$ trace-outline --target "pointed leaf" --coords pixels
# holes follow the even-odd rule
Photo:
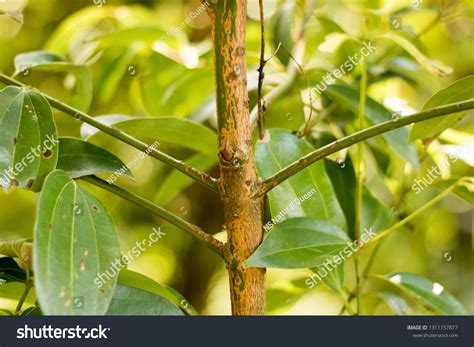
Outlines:
[[[418,166],[418,160],[415,146],[408,143],[409,130],[405,128],[401,128],[396,130],[385,133],[382,135],[389,145],[396,153],[416,167]],[[351,111],[355,114],[357,114],[359,106],[359,92],[356,90],[350,87],[342,85],[329,85],[325,93],[332,97],[345,102]],[[393,112],[391,112],[382,105],[370,97],[367,97],[365,115],[374,124],[381,123],[392,119]]]
[[[58,163],[57,168],[66,172],[73,178],[104,173],[124,172],[125,175],[133,178],[133,175],[126,165],[117,157],[113,154],[102,148],[76,138],[65,138],[60,138]]]
[[[112,265],[120,256],[120,249],[114,225],[103,205],[85,189],[77,185],[64,171],[56,170],[47,177],[39,202],[37,219],[35,227],[34,251],[34,262],[35,282],[38,297],[41,308],[46,315],[102,315],[106,312],[113,294],[117,277]],[[110,279],[99,286],[97,276],[108,271],[114,274]]]
[[[113,299],[107,312],[107,315],[120,316],[181,316],[183,314],[179,308],[167,299],[159,295],[140,289],[123,285],[117,285],[114,294]]]
[[[449,75],[453,72],[452,68],[443,64],[442,62],[434,60],[428,58],[411,42],[407,39],[400,35],[393,33],[388,33],[383,37],[390,39],[401,47],[417,61],[421,65],[428,71],[432,74],[439,77],[443,77]]]
[[[213,157],[217,157],[217,135],[210,129],[201,124],[194,122],[190,120],[172,117],[159,117],[155,118],[141,118],[128,120],[113,124],[117,128],[131,135],[136,137],[149,139],[171,143],[191,149],[196,151],[201,152]]]
[[[58,156],[57,143],[57,131],[49,104],[43,97],[29,89],[9,86],[0,91],[0,184],[7,190],[13,185],[26,189],[30,189],[34,191],[39,191],[47,174],[53,170],[56,166]]]
[[[131,271],[127,269],[122,269],[119,275],[118,284],[125,285],[130,287],[134,287],[140,289],[159,295],[167,299],[177,306],[183,310],[189,315],[197,315],[195,308],[190,305],[189,301],[185,299],[182,295],[173,289],[169,287],[164,286],[144,275],[136,272]]]
[[[348,231],[348,235],[353,239],[355,235],[355,211],[356,177],[354,169],[351,159],[348,155],[344,161],[344,162],[337,163],[326,159],[324,160],[325,168],[334,188],[336,195],[346,218]]]
[[[385,275],[383,278],[396,286],[406,294],[419,302],[435,313],[442,315],[467,315],[467,312],[461,303],[457,299],[444,289],[442,285],[420,276],[406,272],[399,272]]]
[[[262,267],[290,269],[312,267],[321,265],[324,261],[333,256],[346,247],[349,240],[345,232],[337,227],[326,222],[310,218],[290,218],[274,226],[262,243],[257,249],[245,262],[245,266],[250,267]]]
[[[474,74],[457,81],[434,94],[423,106],[422,110],[426,110],[432,108],[452,103],[468,100],[474,98]],[[418,139],[426,139],[430,140],[435,138],[448,128],[449,128],[456,124],[463,116],[466,112],[461,112],[434,119],[428,120],[414,124],[410,133],[410,141]]]
[[[346,229],[346,223],[342,209],[338,201],[330,180],[326,173],[323,161],[319,161],[298,173],[270,191],[268,195],[270,203],[270,207],[273,218],[271,225],[291,217],[312,217],[335,225],[344,230]],[[261,178],[265,179],[306,154],[315,149],[306,141],[297,137],[289,131],[280,129],[270,129],[266,135],[265,139],[258,142],[256,152],[256,167]]]

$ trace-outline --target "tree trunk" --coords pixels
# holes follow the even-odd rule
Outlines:
[[[259,193],[260,184],[258,180],[253,158],[246,73],[245,35],[247,0],[212,0],[209,9],[212,25],[216,84],[220,172],[219,189],[224,208],[225,224],[228,236],[225,252],[226,263],[229,274],[233,315],[261,315],[265,313],[264,269],[253,268],[247,269],[242,264],[251,255],[262,241],[262,213],[263,201]]]

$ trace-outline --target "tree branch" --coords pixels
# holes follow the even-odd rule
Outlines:
[[[470,99],[464,101],[426,110],[407,116],[401,117],[397,119],[378,124],[333,142],[318,149],[302,157],[265,180],[262,184],[261,194],[264,194],[280,184],[287,179],[315,162],[341,150],[372,137],[400,128],[407,125],[453,113],[474,109],[474,99]]]
[[[167,221],[185,231],[203,242],[212,250],[222,257],[224,245],[211,235],[203,231],[200,227],[188,222],[165,209],[133,193],[127,191],[117,186],[112,185],[101,179],[95,176],[87,176],[85,177],[81,177],[82,180],[92,184],[110,192],[143,208]]]
[[[107,134],[144,152],[148,153],[148,155],[163,162],[199,182],[203,185],[212,190],[217,192],[216,184],[217,180],[206,173],[202,172],[195,168],[156,149],[115,127],[106,125],[98,121],[89,115],[66,104],[40,91],[35,91],[41,95],[49,102],[51,106],[81,121],[91,125]],[[0,81],[7,85],[11,85],[19,87],[27,87],[26,85],[12,78],[0,73]]]

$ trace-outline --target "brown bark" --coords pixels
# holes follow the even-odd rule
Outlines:
[[[255,250],[262,241],[262,199],[259,194],[260,188],[253,159],[246,72],[245,51],[246,0],[213,0],[209,10],[212,24],[216,83],[220,172],[219,189],[224,208],[225,225],[228,235],[228,241],[224,250],[229,275],[233,315],[259,315],[265,313],[264,269],[252,268],[246,269],[243,263]]]

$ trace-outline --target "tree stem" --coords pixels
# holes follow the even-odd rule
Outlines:
[[[293,175],[319,160],[348,147],[370,138],[399,128],[411,124],[441,116],[468,110],[474,108],[474,99],[470,99],[464,101],[422,111],[409,116],[400,117],[400,118],[375,125],[333,142],[318,149],[302,157],[273,175],[263,182],[261,193],[263,195]]]
[[[263,239],[262,218],[263,197],[259,197],[260,185],[257,175],[253,156],[247,85],[245,38],[246,32],[247,0],[222,0],[213,2],[209,12],[211,19],[215,69],[220,169],[219,189],[224,211],[225,224],[228,240],[224,251],[229,275],[232,309],[232,315],[263,315],[265,311],[265,294],[264,279],[265,269],[257,268],[245,268],[244,262],[256,249]]]
[[[112,185],[101,179],[94,176],[87,176],[80,179],[97,186],[114,194],[139,206],[160,217],[183,230],[203,242],[212,250],[222,257],[224,245],[211,235],[205,232],[199,227],[186,221],[163,208],[139,196],[114,185]]]
[[[64,113],[90,125],[119,140],[146,153],[150,156],[163,162],[197,181],[211,190],[216,191],[216,184],[217,180],[206,173],[202,172],[195,168],[156,149],[115,127],[106,125],[98,121],[89,115],[66,104],[40,91],[35,91],[46,99],[52,107],[64,112]],[[7,85],[11,85],[26,88],[27,86],[16,80],[0,73],[0,81]]]

